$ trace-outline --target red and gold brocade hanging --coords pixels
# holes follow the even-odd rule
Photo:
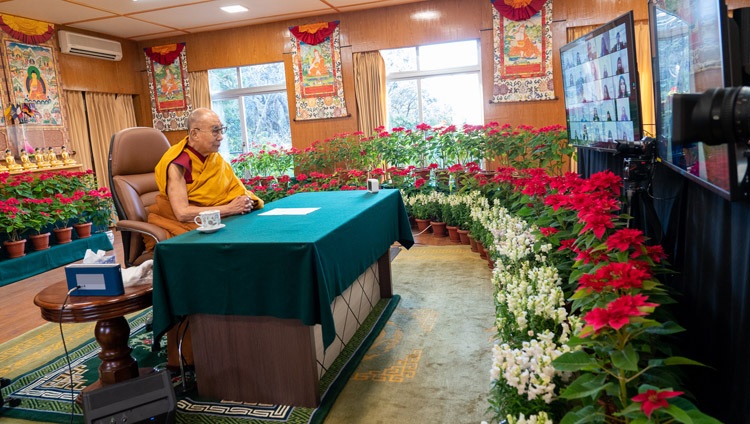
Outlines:
[[[38,45],[47,41],[54,35],[54,25],[49,23],[15,16],[6,14],[0,14],[0,29],[1,29],[15,39],[28,44]]]
[[[516,21],[526,20],[535,15],[545,4],[546,0],[490,0],[502,17]]]

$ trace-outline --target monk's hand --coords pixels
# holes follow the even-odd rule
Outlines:
[[[239,199],[241,199],[242,209],[240,213],[245,214],[252,211],[254,206],[254,203],[252,199],[248,196],[240,196]]]

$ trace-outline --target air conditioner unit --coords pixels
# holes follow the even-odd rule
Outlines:
[[[116,61],[122,60],[122,48],[121,43],[116,41],[60,30],[58,33],[59,40],[62,53]]]

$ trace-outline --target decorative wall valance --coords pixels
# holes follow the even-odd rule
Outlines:
[[[54,25],[49,23],[5,14],[0,14],[0,29],[1,29],[15,39],[25,43],[34,45],[43,43],[49,40],[54,35]]]
[[[326,22],[290,27],[289,29],[292,35],[298,39],[298,40],[310,45],[316,45],[326,40],[330,36],[331,36],[337,27],[338,27],[339,21],[333,21],[331,22]]]
[[[546,0],[491,0],[492,4],[499,13],[503,17],[516,21],[526,20],[535,15],[544,5]]]
[[[168,45],[148,47],[144,49],[145,54],[153,61],[163,65],[170,65],[177,59],[185,47],[185,43],[177,43]]]

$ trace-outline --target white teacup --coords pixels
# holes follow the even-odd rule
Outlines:
[[[202,228],[210,229],[218,227],[221,223],[220,210],[210,210],[198,213],[200,214],[194,218],[194,222]]]

